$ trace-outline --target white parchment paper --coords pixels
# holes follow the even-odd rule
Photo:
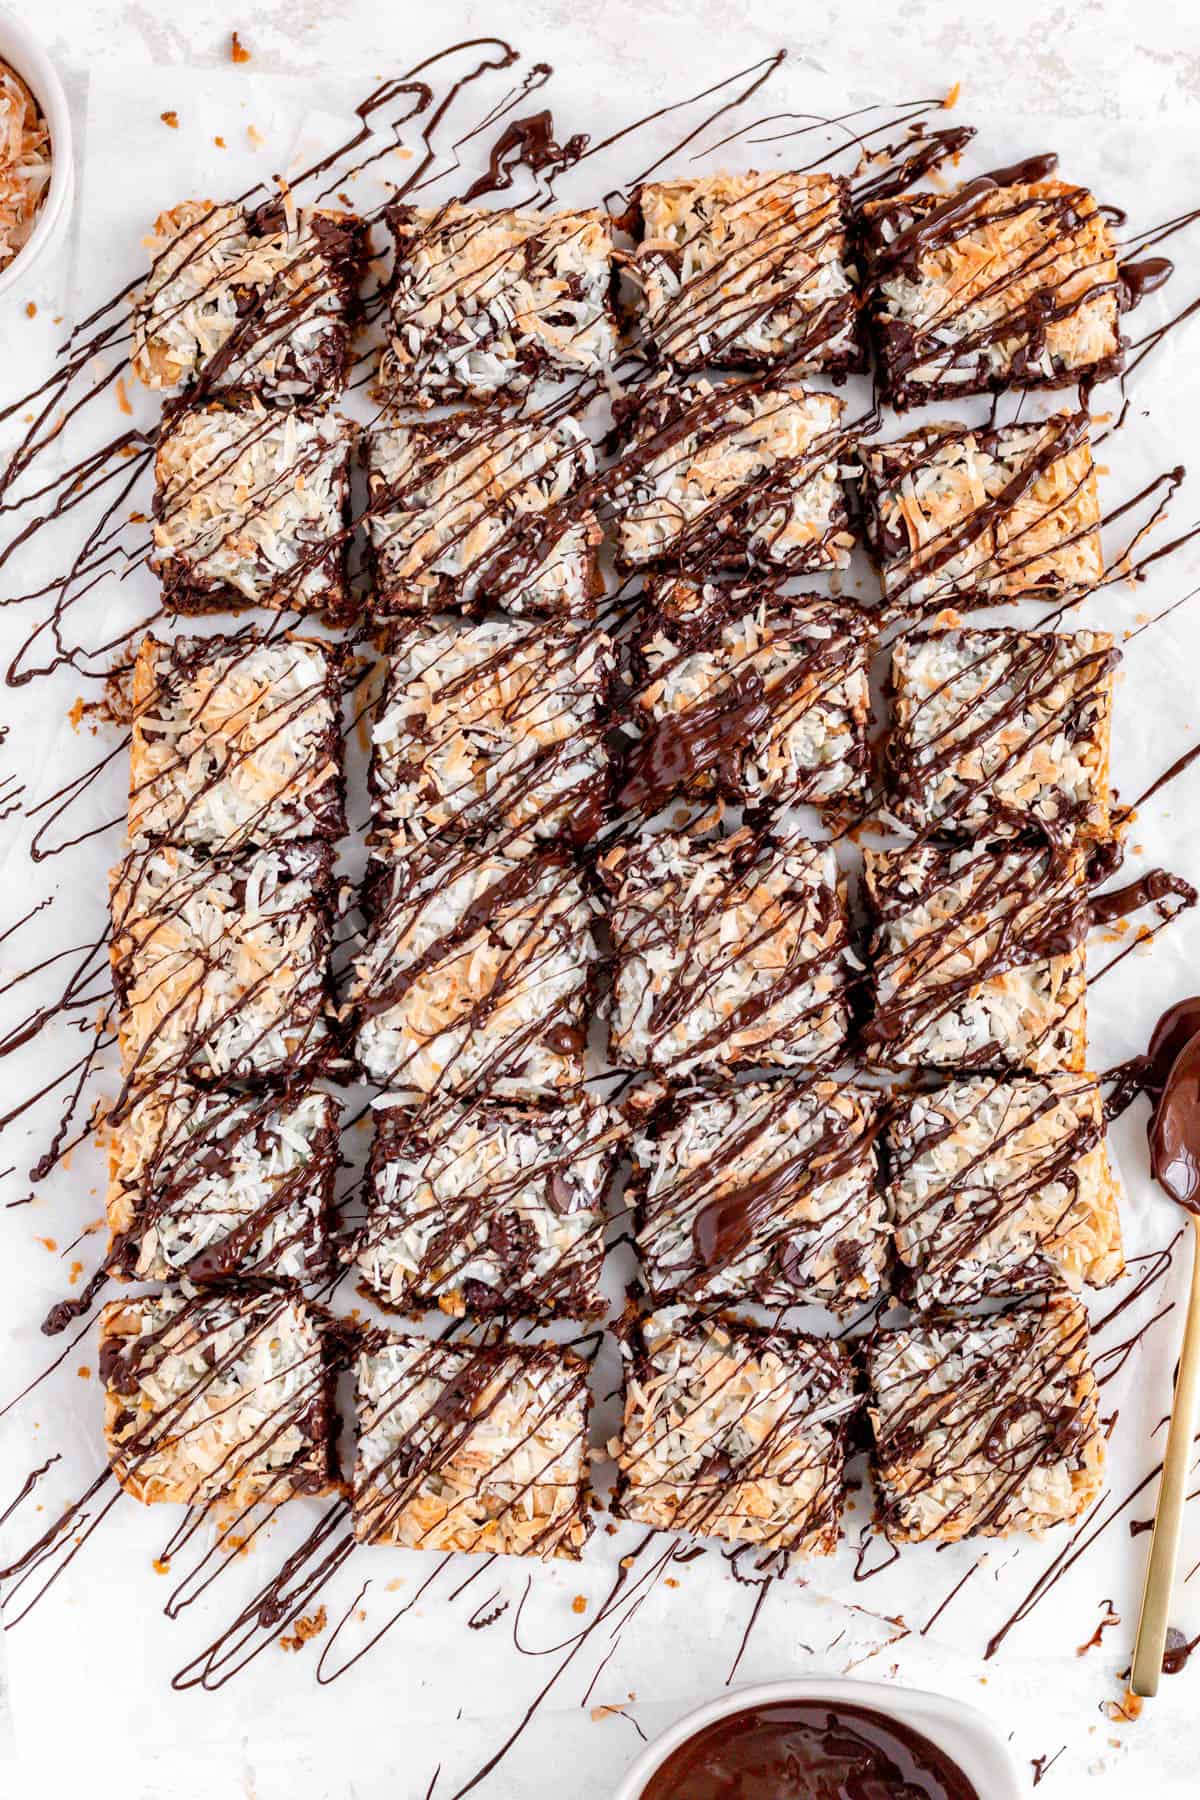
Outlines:
[[[80,1758],[175,1749],[201,1761],[239,1744],[250,1763],[295,1766],[336,1739],[348,1756],[388,1756],[395,1780],[361,1792],[419,1796],[459,1794],[550,1684],[534,1721],[482,1789],[492,1795],[605,1794],[639,1741],[729,1680],[751,1613],[759,1607],[735,1679],[853,1670],[954,1693],[992,1712],[1026,1761],[1067,1747],[1054,1776],[1126,1757],[1135,1734],[1100,1709],[1121,1696],[1148,1537],[1128,1528],[1153,1512],[1154,1482],[1130,1499],[1161,1454],[1186,1268],[1186,1253],[1098,1335],[1105,1415],[1112,1417],[1109,1494],[1076,1532],[980,1547],[916,1548],[865,1580],[856,1578],[856,1547],[870,1508],[869,1486],[856,1496],[841,1553],[762,1590],[739,1584],[717,1551],[654,1571],[657,1550],[636,1562],[620,1602],[582,1642],[640,1532],[599,1527],[581,1566],[537,1567],[359,1551],[322,1596],[329,1628],[299,1652],[274,1645],[219,1692],[173,1691],[170,1680],[239,1610],[318,1517],[302,1503],[247,1555],[217,1555],[221,1576],[172,1620],[161,1609],[184,1569],[155,1568],[173,1524],[166,1512],[121,1501],[36,1610],[6,1634],[18,1737],[26,1747],[67,1731]],[[174,70],[149,93],[141,77],[106,74],[89,85],[75,249],[76,317],[141,271],[141,239],[158,211],[189,195],[223,196],[307,161],[349,133],[353,105],[385,71],[366,64],[354,71],[271,79],[245,69]],[[106,874],[120,847],[126,768],[114,727],[70,723],[72,702],[99,692],[69,668],[6,692],[2,774],[19,807],[3,821],[0,931],[51,894],[54,902],[0,945],[0,982],[48,958],[48,967],[0,995],[5,1028],[57,997],[76,950],[104,933]],[[38,1332],[44,1310],[94,1267],[103,1246],[104,1153],[89,1142],[35,1191],[27,1174],[59,1112],[59,1085],[5,1133],[0,1163],[6,1169],[0,1405],[68,1345]],[[1195,741],[1200,602],[1140,629],[1200,583],[1200,552],[1193,546],[1153,566],[1144,582],[1107,587],[1074,616],[1125,637],[1113,745],[1114,781],[1132,798]],[[1055,147],[1067,175],[1128,210],[1135,229],[1186,210],[1200,194],[1200,145],[1182,123],[1161,122],[1151,142],[1125,122],[1075,114],[1054,122],[973,108],[968,91],[958,116],[980,127],[962,174]],[[0,1513],[35,1462],[62,1457],[0,1533],[4,1560],[18,1553],[103,1466],[94,1336],[83,1335],[51,1378],[4,1417]],[[617,67],[595,65],[568,36],[527,34],[522,50],[557,63],[555,79],[522,110],[552,105],[561,137],[582,128],[595,138],[745,65],[732,26],[727,43],[674,40],[669,75],[634,86]],[[1126,425],[1098,450],[1106,511],[1196,451],[1194,334],[1178,333],[1136,373]],[[1200,915],[1193,912],[1094,986],[1090,1026],[1092,1066],[1102,1070],[1141,1049],[1161,1009],[1195,988]],[[1102,1322],[1181,1224],[1148,1179],[1142,1102],[1113,1129],[1131,1277],[1091,1302]],[[1200,883],[1200,847],[1193,829],[1200,765],[1141,811],[1122,880],[1159,863]],[[562,202],[593,201],[649,168],[707,109],[697,108],[654,123],[559,182]],[[86,1050],[99,1002],[73,1009],[7,1061],[4,1111],[57,1077]],[[874,85],[857,92],[796,64],[739,115],[840,116],[857,106],[912,98]],[[64,623],[67,634],[101,645],[155,609],[155,580],[141,567],[100,583]],[[799,142],[806,162],[833,138],[780,136],[780,122],[711,154],[704,150],[740,122],[736,114],[670,160],[669,169],[787,165]],[[1172,244],[1177,277],[1127,322],[1136,338],[1171,316],[1200,284],[1200,238]],[[54,795],[111,749],[112,759],[40,845],[95,832],[65,853],[31,864],[28,850]],[[47,580],[69,557],[78,525],[67,515],[9,577],[9,592]],[[985,1644],[1060,1557],[1062,1578],[989,1661]],[[331,1669],[388,1626],[372,1653],[331,1686],[314,1681],[317,1655],[347,1608]],[[4,664],[38,618],[37,603],[0,609]],[[1200,1578],[1181,1581],[1176,1624],[1190,1637],[1200,1631]],[[1157,542],[1192,523],[1197,480],[1185,485]],[[104,436],[127,425],[111,388],[93,408]],[[12,396],[49,372],[14,358],[3,379]],[[1200,1512],[1191,1506],[1181,1571],[1200,1565]],[[1125,944],[1093,934],[1093,972]],[[156,408],[129,383],[133,421],[150,423]],[[1120,1616],[1096,1648],[1079,1655],[1108,1611]],[[476,169],[485,137],[460,147],[462,166]],[[1128,1357],[1105,1354],[1154,1319]],[[467,1623],[505,1601],[508,1610],[483,1630]],[[457,35],[450,19],[411,58]],[[1131,533],[1123,518],[1105,546],[1114,555]],[[111,1060],[88,1100],[116,1087]],[[1109,387],[1094,408],[1115,414],[1121,396]],[[605,1355],[597,1387],[611,1387],[615,1359]],[[350,197],[371,205],[379,190],[365,181]],[[1056,404],[1033,398],[1025,416]]]

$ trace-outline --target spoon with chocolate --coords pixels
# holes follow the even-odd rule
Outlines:
[[[1155,1105],[1149,1132],[1152,1174],[1160,1186],[1189,1214],[1194,1232],[1191,1286],[1130,1678],[1131,1693],[1145,1698],[1156,1695],[1161,1675],[1200,1391],[1200,996],[1173,1006],[1161,1019],[1152,1039],[1141,1081]]]

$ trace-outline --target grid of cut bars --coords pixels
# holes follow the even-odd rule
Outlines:
[[[587,1364],[555,1343],[514,1341],[510,1322],[601,1319],[606,1188],[624,1154],[646,1297],[619,1324],[627,1375],[614,1510],[653,1525],[808,1555],[836,1548],[856,1393],[856,1348],[721,1309],[819,1304],[840,1315],[899,1291],[915,1322],[874,1338],[866,1363],[884,1527],[898,1540],[1040,1526],[1074,1516],[1096,1491],[1102,1451],[1078,1289],[1121,1272],[1120,1234],[1097,1083],[1085,1071],[1086,850],[1108,835],[1112,641],[1103,634],[937,627],[895,640],[882,804],[913,843],[865,856],[869,939],[856,943],[840,857],[788,810],[813,805],[835,830],[871,805],[868,663],[882,621],[1032,596],[1079,597],[1104,576],[1086,412],[978,431],[946,420],[881,444],[861,444],[841,398],[799,380],[865,368],[870,339],[893,407],[991,389],[1065,386],[1119,367],[1111,244],[1091,196],[1052,181],[877,203],[856,235],[844,179],[780,174],[649,182],[636,194],[632,253],[604,213],[394,207],[376,426],[364,436],[371,611],[387,625],[383,690],[371,724],[372,822],[362,945],[340,1010],[329,982],[334,846],[345,830],[339,647],[294,631],[143,642],[135,671],[129,855],[113,876],[113,964],[128,1092],[108,1207],[120,1275],[191,1286],[105,1309],[107,1435],[120,1480],[143,1499],[279,1498],[332,1480],[331,1342],[300,1287],[329,1271],[338,1107],[312,1078],[355,1063],[377,1090],[366,1222],[344,1254],[384,1310],[442,1313],[477,1329],[460,1340],[369,1330],[355,1363],[359,1437],[350,1498],[362,1542],[578,1557],[589,1534]],[[134,298],[134,369],[150,387],[184,392],[157,446],[154,558],[167,610],[185,615],[254,606],[346,624],[362,611],[349,580],[351,423],[331,412],[352,357],[365,234],[341,215],[193,204],[158,220],[150,278]],[[613,301],[619,264],[631,273],[644,370],[615,404],[614,464],[603,468],[569,391],[614,386],[624,327]],[[845,570],[855,538],[846,483],[862,478],[863,538],[879,569],[883,609],[784,585]],[[939,1078],[891,1113],[837,1067],[857,1052],[865,1065]],[[599,1013],[630,1093],[617,1109],[588,1090],[588,1028]],[[606,597],[599,550],[607,533],[618,572],[643,583],[631,634]],[[965,1309],[997,1296],[1012,1304],[983,1324]]]

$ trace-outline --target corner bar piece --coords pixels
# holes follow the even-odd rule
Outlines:
[[[311,1281],[327,1272],[335,1177],[338,1165],[338,1105],[331,1095],[314,1090],[257,1096],[209,1091],[176,1082],[137,1096],[119,1125],[112,1163],[106,1214],[118,1259],[113,1272],[125,1280],[206,1282],[230,1277]]]
[[[435,1307],[454,1317],[503,1315],[584,1320],[604,1315],[606,1304],[599,1290],[606,1222],[604,1194],[623,1129],[615,1115],[586,1101],[545,1110],[480,1102],[414,1111],[386,1099],[376,1102],[367,1220],[357,1246],[357,1265],[368,1286],[385,1307],[413,1311]]]
[[[719,569],[763,569],[794,574],[847,568],[854,540],[848,526],[842,467],[853,438],[841,425],[846,403],[836,396],[765,378],[748,381],[674,383],[664,374],[653,379],[620,406],[623,455],[607,479],[617,515],[617,566],[627,569],[658,565],[688,568],[700,575]]]
[[[358,1450],[352,1489],[353,1530],[359,1542],[401,1545],[411,1549],[578,1559],[590,1533],[587,1444],[590,1401],[585,1361],[556,1345],[475,1347],[417,1337],[389,1337],[363,1351],[357,1365]]]
[[[381,362],[376,395],[389,407],[432,405],[522,392],[538,381],[604,375],[615,360],[618,332],[612,302],[612,244],[608,216],[602,211],[548,213],[514,210],[487,211],[454,202],[434,210],[396,205],[387,214],[396,242],[395,271],[387,294],[388,338]]]
[[[414,1096],[480,1091],[519,1101],[560,1097],[583,1082],[586,1005],[598,953],[590,930],[596,905],[586,894],[574,866],[562,852],[523,854],[508,846],[451,846],[433,842],[419,851],[377,859],[368,871],[364,906],[369,922],[367,941],[356,965],[351,997],[358,1013],[357,1054],[368,1079]]]
[[[365,434],[370,493],[367,523],[374,570],[373,610],[379,614],[498,608],[514,616],[591,615],[603,586],[597,558],[602,531],[580,490],[595,471],[594,448],[573,416],[525,419],[490,408],[416,424],[378,426]]]
[[[870,1094],[825,1081],[805,1082],[750,1083],[711,1091],[699,1085],[668,1095],[656,1104],[632,1139],[637,1248],[653,1303],[729,1301],[781,1308],[816,1301],[843,1313],[872,1299],[880,1290],[890,1235],[882,1199],[876,1189],[875,1108]]]
[[[1003,170],[994,177],[981,176],[948,194],[912,193],[864,205],[861,221],[869,315],[880,368],[883,397],[898,409],[975,393],[1090,384],[1121,372],[1119,272],[1108,224],[1089,191],[1058,180],[1009,181]]]
[[[133,849],[111,877],[113,987],[120,1011],[119,1035],[125,1072],[136,1087],[181,1074],[206,1084],[294,1075],[313,1067],[330,1049],[328,986],[332,852],[330,845],[310,841],[249,853],[204,858],[192,851],[160,846]]]
[[[907,1329],[881,1331],[868,1343],[869,1411],[875,1439],[874,1466],[880,1493],[878,1513],[885,1532],[893,1542],[953,1541],[972,1536],[1003,1536],[1018,1530],[1035,1534],[1081,1516],[1103,1487],[1104,1439],[1098,1416],[1096,1383],[1089,1356],[1087,1314],[1076,1299],[1061,1294],[983,1319],[943,1317]]]
[[[632,263],[648,337],[655,354],[678,370],[712,364],[751,370],[783,362],[796,369],[838,373],[865,367],[848,239],[850,199],[847,179],[824,173],[750,173],[644,183],[635,196],[638,244]]]
[[[178,638],[166,643],[149,634],[142,640],[134,667],[129,816],[129,836],[226,849],[307,837],[338,839],[345,831],[341,706],[332,646],[291,635],[270,641],[251,633],[241,637]]]
[[[1023,1291],[1108,1284],[1124,1271],[1117,1191],[1108,1157],[1102,1095],[1095,1076],[1052,1073],[1042,1078],[968,1079],[910,1097],[896,1108],[886,1131],[890,1182],[886,1195],[907,1299],[917,1307],[962,1306]]]
[[[504,830],[587,843],[600,827],[605,797],[608,759],[604,732],[606,703],[616,670],[612,641],[598,628],[569,621],[464,620],[441,618],[399,626],[391,635],[387,684],[372,735],[371,785],[380,829],[407,836],[441,833],[459,837]]]
[[[884,606],[898,613],[932,614],[947,606],[976,607],[1031,597],[1083,596],[1102,580],[1101,517],[1086,413],[1057,414],[1043,421],[976,429],[954,424],[929,425],[890,443],[864,446],[864,536],[879,570]]]
[[[1108,633],[1063,633],[949,629],[900,637],[892,649],[891,679],[894,723],[885,753],[889,811],[901,825],[918,833],[1002,837],[1039,831],[1055,844],[1107,837],[1110,817],[1109,766],[1113,672],[1119,656]]]
[[[866,1031],[869,1059],[893,1067],[929,1067],[962,1070],[1016,1069],[1041,1074],[1057,1070],[1080,1071],[1086,1066],[1086,937],[1089,925],[1085,857],[1078,851],[915,848],[889,852],[865,851],[867,900],[875,922],[871,949],[876,1009]]]
[[[827,1555],[836,1549],[844,1500],[848,1427],[858,1405],[851,1361],[840,1344],[780,1329],[753,1326],[723,1314],[693,1315],[678,1307],[654,1313],[634,1327],[624,1347],[627,1368],[622,1435],[609,1446],[619,1470],[613,1508],[616,1514],[659,1529],[756,1545],[770,1552]]]
[[[640,686],[632,706],[641,736],[626,757],[626,778],[617,800],[651,815],[677,791],[690,795],[715,790],[739,804],[811,804],[848,808],[865,799],[869,761],[869,633],[862,618],[816,595],[781,596],[770,585],[697,583],[684,577],[647,582],[647,617],[635,657]]]
[[[346,571],[350,503],[349,467],[353,425],[336,415],[207,409],[180,411],[163,424],[155,457],[154,550],[151,565],[162,581],[164,607],[168,612],[194,614],[259,606],[278,611],[325,615],[331,622],[344,623],[354,615]]]
[[[204,201],[186,202],[160,215],[147,245],[153,262],[145,285],[133,294],[133,369],[145,386],[161,391],[198,386],[203,393],[288,405],[330,400],[343,390],[350,360],[350,329],[356,308],[356,290],[365,254],[365,229],[354,216],[319,210],[297,210],[290,198],[252,210]]]
[[[303,1301],[286,1292],[266,1294],[236,1293],[186,1298],[175,1292],[108,1304],[100,1316],[100,1370],[105,1389],[105,1435],[112,1468],[122,1488],[143,1503],[207,1504],[220,1500],[236,1506],[277,1503],[294,1496],[326,1493],[334,1485],[332,1370],[317,1323]]]
[[[805,840],[742,828],[730,838],[705,844],[678,835],[647,836],[606,853],[599,867],[613,894],[610,918],[616,965],[611,1027],[611,1055],[622,1066],[672,1071],[678,1077],[703,1066],[804,1066],[837,1051],[849,1032],[848,971],[851,964],[844,886],[832,849]]]

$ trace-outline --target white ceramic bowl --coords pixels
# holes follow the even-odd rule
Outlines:
[[[53,65],[30,28],[8,10],[0,9],[0,58],[17,72],[35,95],[49,126],[51,136],[52,172],[48,190],[29,241],[0,273],[0,298],[23,285],[36,262],[53,243],[60,242],[70,218],[74,187],[73,150],[70,114],[65,92]]]
[[[646,1748],[619,1785],[612,1800],[639,1800],[650,1777],[677,1748],[710,1723],[743,1709],[787,1701],[806,1700],[871,1708],[919,1732],[946,1753],[973,1785],[983,1800],[1021,1800],[1022,1790],[1014,1761],[1005,1743],[982,1714],[961,1702],[922,1690],[849,1679],[817,1677],[736,1689],[685,1716]]]

